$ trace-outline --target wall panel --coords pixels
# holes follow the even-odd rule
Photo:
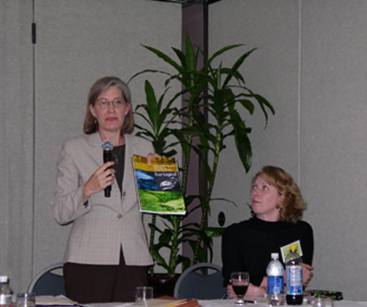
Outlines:
[[[0,145],[1,149],[0,160],[0,196],[0,273],[9,275],[15,290],[19,289],[19,285],[23,285],[28,282],[31,274],[33,227],[32,219],[33,211],[33,109],[32,86],[32,53],[31,34],[32,10],[31,1],[0,1],[0,103],[1,107],[0,118]]]
[[[367,1],[357,1],[328,0],[324,1],[304,1],[302,12],[302,110],[301,114],[302,138],[301,172],[303,189],[310,206],[306,216],[313,224],[316,236],[315,266],[316,270],[314,286],[344,290],[346,298],[367,299],[365,283],[365,256],[367,252],[367,242],[365,236],[367,229],[367,192],[366,188],[367,160],[367,145],[365,141],[367,128],[367,90],[366,86],[367,56]]]
[[[228,142],[228,148],[224,151],[218,172],[216,192],[217,196],[229,198],[237,202],[238,206],[234,207],[222,203],[215,206],[212,215],[212,224],[217,225],[216,217],[219,211],[226,211],[227,225],[243,220],[250,215],[247,205],[249,198],[250,177],[264,165],[269,164],[279,165],[289,170],[293,176],[298,177],[298,160],[299,156],[298,145],[299,126],[298,115],[299,110],[298,91],[298,2],[291,0],[280,0],[276,1],[258,0],[241,1],[237,0],[228,0],[218,2],[210,6],[209,15],[209,48],[212,52],[228,44],[243,43],[242,52],[255,47],[259,48],[246,60],[243,70],[243,74],[249,88],[265,96],[273,105],[276,111],[275,116],[270,116],[267,127],[260,109],[256,110],[254,116],[247,116],[249,126],[253,127],[253,131],[250,137],[253,147],[253,165],[249,174],[245,173],[238,158],[233,142]],[[215,262],[221,263],[219,239],[216,244]],[[232,54],[239,56],[239,52],[232,52],[227,59],[230,63]]]

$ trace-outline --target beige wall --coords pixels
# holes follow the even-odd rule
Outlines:
[[[0,274],[9,274],[13,282],[25,283],[29,278],[29,271],[32,265],[32,251],[33,229],[32,217],[33,213],[33,130],[32,77],[32,49],[30,33],[32,18],[31,1],[13,0],[15,1],[0,1],[0,102],[1,108],[0,117],[0,146],[1,150],[0,159],[0,254]]]

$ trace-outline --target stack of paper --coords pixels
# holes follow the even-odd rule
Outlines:
[[[36,305],[64,305],[68,306],[68,305],[72,306],[73,305],[77,305],[77,302],[73,301],[62,295],[56,296],[49,296],[44,295],[40,296],[36,296]]]

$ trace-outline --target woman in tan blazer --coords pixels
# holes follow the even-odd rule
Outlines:
[[[84,135],[69,140],[64,143],[58,162],[57,181],[57,189],[54,201],[54,217],[60,225],[72,225],[65,255],[64,273],[66,296],[81,303],[123,301],[133,301],[135,288],[146,284],[146,269],[152,262],[138,206],[131,163],[132,154],[147,155],[153,152],[152,144],[131,135],[134,125],[130,90],[124,82],[116,77],[105,77],[96,81],[90,89],[84,124]],[[114,162],[103,163],[103,153],[102,144],[109,140],[113,145]],[[111,197],[105,197],[104,189],[112,185]]]

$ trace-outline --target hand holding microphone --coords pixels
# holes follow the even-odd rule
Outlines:
[[[114,161],[112,151],[113,146],[110,142],[106,142],[102,145],[103,151],[103,156],[104,164],[97,168],[84,185],[83,190],[83,202],[89,200],[90,196],[105,189],[105,197],[110,197],[111,187],[114,180],[114,168],[113,170]]]

